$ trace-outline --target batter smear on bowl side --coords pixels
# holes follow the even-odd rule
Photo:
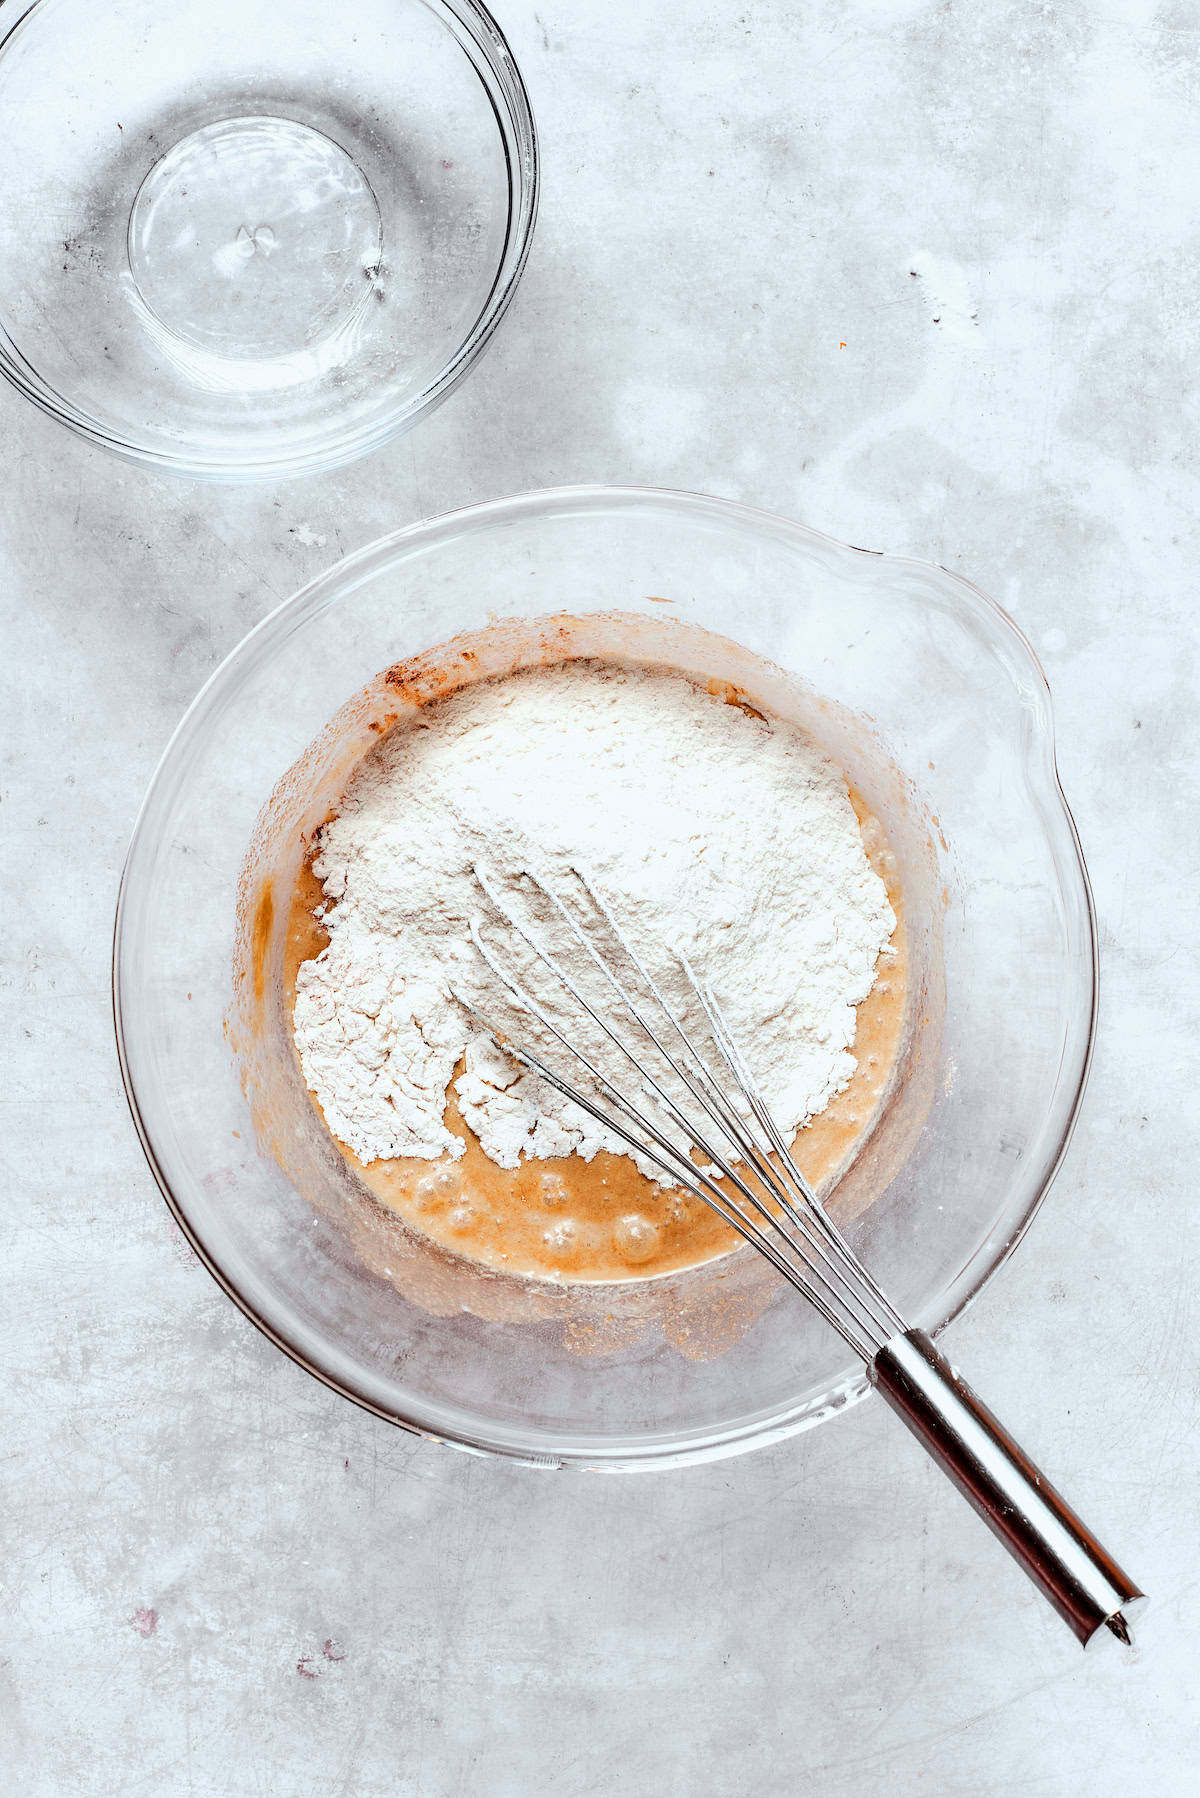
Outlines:
[[[581,867],[636,934],[682,953],[716,992],[807,1175],[818,1185],[848,1161],[883,1103],[902,1034],[905,992],[904,936],[894,862],[881,831],[834,764],[802,729],[740,701],[727,685],[637,666],[576,660],[479,682],[419,707],[358,763],[300,876],[290,911],[285,977],[300,1068],[333,1136],[373,1193],[416,1228],[456,1253],[515,1274],[581,1281],[627,1279],[701,1263],[734,1247],[735,1235],[702,1203],[638,1166],[621,1141],[492,1046],[450,991],[485,994],[488,977],[468,933],[483,904],[473,867],[516,876],[535,847],[548,873]],[[564,926],[550,946],[566,967],[583,954]]]

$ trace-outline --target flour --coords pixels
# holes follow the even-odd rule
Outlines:
[[[461,1156],[466,1145],[442,1120],[452,1082],[464,1119],[494,1162],[511,1169],[522,1159],[625,1150],[623,1143],[493,1047],[448,989],[489,996],[489,977],[468,936],[468,921],[484,909],[471,864],[503,874],[519,872],[535,844],[549,870],[582,866],[640,940],[657,939],[682,952],[714,989],[780,1124],[788,1136],[850,1082],[856,1006],[868,994],[895,923],[883,883],[870,867],[842,774],[803,733],[777,719],[753,716],[680,676],[578,661],[477,685],[422,709],[414,725],[401,725],[360,764],[343,795],[339,815],[320,831],[313,866],[327,897],[328,947],[299,969],[293,1029],[303,1072],[334,1134],[365,1163],[380,1158]],[[581,957],[564,928],[551,946],[565,964]]]

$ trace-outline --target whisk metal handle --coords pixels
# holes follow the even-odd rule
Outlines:
[[[887,1341],[867,1370],[872,1383],[1008,1549],[1085,1647],[1104,1626],[1124,1642],[1130,1641],[1124,1613],[1142,1594],[921,1330],[910,1330]]]

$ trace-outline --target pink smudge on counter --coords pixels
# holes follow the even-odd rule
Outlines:
[[[158,1624],[158,1614],[155,1608],[139,1607],[129,1619],[130,1625],[144,1638],[148,1638],[156,1632]]]
[[[340,1646],[334,1638],[327,1638],[323,1645],[323,1654],[328,1661],[335,1662],[343,1661],[346,1657]]]
[[[305,1679],[314,1680],[320,1677],[320,1670],[312,1665],[312,1656],[303,1656],[296,1662],[296,1672]]]

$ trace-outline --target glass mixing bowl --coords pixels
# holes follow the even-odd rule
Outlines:
[[[527,255],[538,201],[535,127],[523,83],[500,30],[476,0],[218,0],[3,0],[0,20],[0,371],[28,398],[84,436],[133,460],[192,475],[238,480],[335,467],[389,440],[447,395],[477,359],[512,297]]]
[[[703,641],[711,673],[736,680],[747,655],[774,664],[781,707],[806,694],[807,718],[885,824],[902,867],[905,913],[915,950],[913,1034],[901,1099],[828,1200],[911,1324],[938,1331],[998,1268],[1025,1230],[1066,1149],[1089,1060],[1095,987],[1094,922],[1084,864],[1055,772],[1049,694],[1033,652],[1005,615],[968,582],[939,568],[851,549],[794,523],[715,499],[647,490],[578,488],[508,498],[400,531],[351,556],[276,610],[226,660],[193,703],[162,758],[133,835],[117,910],[114,975],[117,1035],[127,1091],[149,1161],[178,1220],[220,1284],[258,1326],[312,1373],[382,1416],[433,1436],[539,1463],[635,1468],[731,1453],[818,1423],[865,1391],[863,1371],[825,1325],[746,1248],[690,1274],[598,1288],[521,1284],[445,1262],[441,1284],[396,1284],[403,1229],[358,1189],[301,1101],[269,1119],[247,1099],[233,975],[239,889],[249,845],[266,830],[295,843],[298,821],[314,823],[363,742],[379,671],[465,632],[555,649],[570,618],[574,643]],[[267,1061],[290,1067],[285,1021],[267,991]],[[304,779],[287,773],[314,742]]]

